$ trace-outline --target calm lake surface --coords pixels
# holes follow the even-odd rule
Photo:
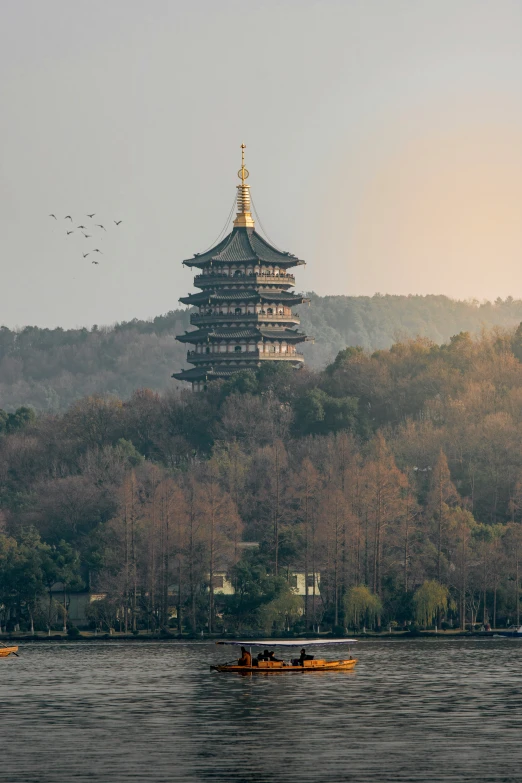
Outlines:
[[[369,641],[358,644],[359,665],[354,673],[302,674],[244,677],[209,672],[208,664],[233,658],[232,648],[217,647],[212,643],[120,643],[116,642],[20,644],[20,657],[0,660],[0,781],[11,783],[118,783],[122,781],[220,781],[224,783],[322,783],[328,781],[519,781],[522,776],[522,640]]]

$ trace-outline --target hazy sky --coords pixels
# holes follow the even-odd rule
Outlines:
[[[307,268],[298,270],[298,288],[323,294],[442,293],[461,298],[522,297],[522,8],[520,0],[267,0],[251,2],[227,0],[0,0],[0,252],[3,290],[0,323],[74,326],[151,316],[176,308],[178,297],[192,289],[191,274],[180,261],[207,248],[221,230],[234,198],[241,141],[245,141],[252,194],[265,228],[277,245],[307,259]],[[78,229],[67,238],[67,213],[84,226],[90,211],[108,228],[85,240]],[[104,254],[81,257],[97,246]]]

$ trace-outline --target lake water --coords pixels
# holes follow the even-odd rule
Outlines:
[[[232,648],[217,647],[212,643],[129,643],[117,642],[21,644],[19,658],[0,659],[0,781],[8,783],[88,783],[219,781],[223,783],[317,783],[343,781],[382,783],[388,781],[519,781],[522,776],[522,640],[369,641],[358,644],[359,663],[354,673],[318,673],[244,677],[209,672],[208,664],[233,658]]]

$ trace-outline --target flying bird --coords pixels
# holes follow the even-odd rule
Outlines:
[[[94,260],[90,263],[98,265],[99,263],[98,261],[94,261]]]
[[[88,217],[92,219],[96,213],[91,213],[93,214],[87,214]]]
[[[63,218],[65,219],[70,219],[72,223],[72,217],[69,215],[68,215]]]
[[[97,252],[101,254],[103,254],[101,250],[97,249],[95,249],[91,252]]]
[[[81,254],[83,255],[83,258],[87,257],[89,254],[90,253]]]
[[[65,232],[68,234],[66,235],[69,235],[75,232],[72,230],[70,231]]]
[[[86,227],[82,225],[77,226],[78,229],[86,229]]]
[[[122,221],[123,220],[118,220],[120,221],[114,221],[114,223],[118,226]]]
[[[83,232],[82,232],[85,238],[91,238],[92,235],[88,235]]]
[[[53,217],[56,221],[57,219],[55,215],[51,213],[52,214],[47,215],[51,217]]]
[[[105,231],[106,231],[105,227],[101,224],[96,224],[96,226],[101,228]]]

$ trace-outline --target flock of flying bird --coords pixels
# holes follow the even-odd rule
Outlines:
[[[92,238],[92,234],[85,233],[88,229],[85,225],[80,225],[76,228],[80,230],[86,239]],[[94,249],[86,253],[81,252],[84,259],[92,252],[93,253],[103,254],[99,248],[94,248]],[[106,232],[107,230],[103,224],[93,224],[94,226],[104,230]],[[95,213],[85,215],[92,221],[96,214]],[[72,229],[66,232],[67,237],[76,231]],[[73,223],[72,216],[66,215],[63,220],[69,219]],[[114,224],[118,226],[122,223],[122,219],[118,221],[114,220]],[[57,220],[56,214],[50,213],[49,216]],[[97,265],[100,263],[96,260],[92,260],[91,263]]]

